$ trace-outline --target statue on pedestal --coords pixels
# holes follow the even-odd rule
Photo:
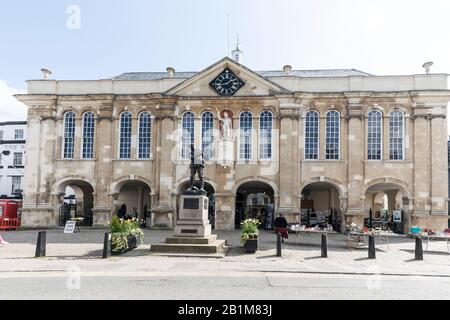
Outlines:
[[[217,110],[218,118],[220,122],[220,126],[221,138],[226,141],[229,141],[233,139],[233,135],[232,120],[229,115],[230,112],[226,110],[226,111],[223,112],[223,119],[218,109]]]
[[[204,181],[203,172],[205,165],[204,155],[202,150],[195,150],[194,145],[195,144],[191,144],[191,162],[190,169],[191,173],[190,178],[190,189],[187,189],[188,193],[197,193],[198,190],[200,194],[205,194],[206,192],[204,189]],[[198,174],[199,179],[200,183],[200,190],[194,186],[195,176]]]

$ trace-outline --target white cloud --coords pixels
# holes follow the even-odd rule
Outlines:
[[[17,100],[13,95],[23,93],[26,91],[17,89],[11,87],[4,81],[0,79],[0,122],[7,121],[25,121],[27,118],[27,107],[22,103]]]

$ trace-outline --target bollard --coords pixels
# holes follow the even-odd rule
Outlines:
[[[372,235],[370,235],[369,238],[369,247],[368,258],[371,259],[376,259],[375,239],[376,238]]]
[[[279,233],[277,233],[277,251],[276,255],[277,257],[281,257],[282,256],[281,241],[282,243],[281,234]]]
[[[39,232],[37,242],[36,248],[35,257],[45,257],[46,255],[46,233],[44,230],[43,232]]]
[[[321,257],[323,258],[327,258],[327,236],[326,234],[322,234],[321,249]]]
[[[110,235],[109,233],[105,233],[104,238],[103,254],[102,257],[104,259],[106,259],[111,256],[111,250],[110,252],[111,246],[110,239]]]
[[[415,248],[415,260],[423,260],[423,256],[422,239],[420,237],[416,237]]]

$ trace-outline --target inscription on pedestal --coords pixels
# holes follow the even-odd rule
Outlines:
[[[181,233],[186,234],[196,234],[197,232],[196,228],[195,230],[189,229],[183,229],[182,228]]]
[[[193,198],[185,198],[183,204],[183,209],[195,209],[195,210],[199,209],[199,199]]]

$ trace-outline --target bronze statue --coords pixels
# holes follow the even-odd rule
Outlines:
[[[205,164],[203,152],[203,151],[199,150],[195,150],[194,146],[195,145],[191,144],[191,163],[190,167],[191,171],[190,180],[190,190],[195,190],[194,182],[196,174],[198,174],[200,182],[200,190],[201,192],[205,192],[204,187],[203,168],[204,170]]]

